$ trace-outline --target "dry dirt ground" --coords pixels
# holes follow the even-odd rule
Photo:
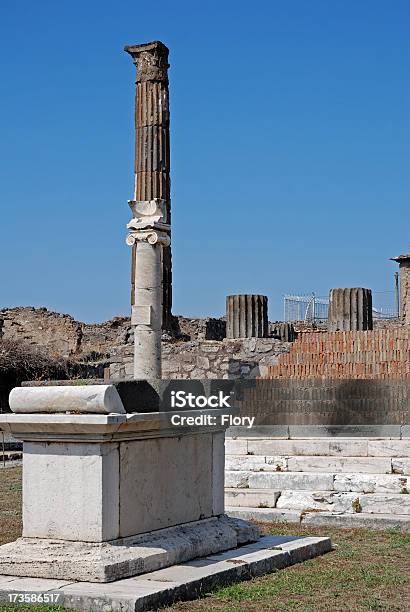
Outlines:
[[[381,611],[402,612],[410,610],[410,534],[405,535],[393,530],[382,531],[303,528],[297,525],[272,524],[264,527],[265,531],[274,534],[311,535],[331,535],[336,550],[323,556],[275,573],[215,591],[194,602],[178,603],[162,612],[250,612],[285,611],[320,612]],[[0,469],[0,544],[14,539],[20,535],[21,527],[21,467]],[[57,612],[63,609],[56,607],[38,606],[28,607],[18,607],[18,612]],[[16,612],[17,606],[0,605],[0,612]]]

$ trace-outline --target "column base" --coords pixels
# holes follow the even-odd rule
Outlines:
[[[221,516],[184,524],[140,535],[101,543],[79,542],[64,540],[29,538],[19,538],[17,541],[0,546],[0,575],[20,576],[104,583],[143,574],[180,563],[231,549],[247,543],[257,541],[259,537],[259,529],[246,521],[221,515]]]

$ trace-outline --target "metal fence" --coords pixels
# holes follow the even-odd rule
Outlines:
[[[284,321],[323,322],[327,320],[328,316],[329,298],[317,296],[313,293],[306,295],[284,295]]]
[[[399,317],[398,309],[398,305],[396,299],[396,291],[372,291],[373,305],[373,318],[378,319],[393,319]]]
[[[316,296],[315,293],[298,295],[290,294],[283,295],[283,303],[284,321],[303,321],[309,323],[317,323],[326,322],[328,318],[329,298],[321,296]],[[398,317],[397,308],[395,301],[395,291],[377,291],[372,293],[373,301],[373,317],[376,319],[392,319]]]

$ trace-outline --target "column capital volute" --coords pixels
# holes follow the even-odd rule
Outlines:
[[[137,69],[137,82],[148,81],[163,81],[168,82],[168,71],[169,65],[168,61],[169,49],[161,41],[154,41],[149,43],[136,45],[126,45],[123,50],[130,54]]]
[[[128,246],[132,246],[139,242],[147,242],[153,246],[160,245],[167,248],[170,244],[171,240],[168,232],[154,228],[152,229],[143,230],[135,231],[130,231],[126,239],[126,243]]]

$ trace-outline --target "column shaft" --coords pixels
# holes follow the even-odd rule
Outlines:
[[[135,243],[135,272],[134,303],[132,317],[132,322],[134,326],[134,378],[144,380],[154,378],[161,378],[161,335],[162,309],[161,256],[162,246],[158,243],[153,245],[145,241]]]
[[[267,297],[262,295],[231,295],[226,298],[227,336],[229,338],[268,337],[268,320]]]
[[[134,200],[139,201],[147,201],[158,198],[166,201],[167,216],[166,223],[171,223],[170,175],[169,111],[168,62],[168,48],[158,41],[144,45],[129,46],[124,49],[132,56],[137,69],[135,108],[135,179]],[[172,274],[171,247],[167,246],[163,248],[162,266],[163,302],[163,329],[170,329],[172,302]],[[136,268],[136,246],[132,250],[132,281],[131,301],[133,305]]]
[[[328,325],[329,331],[364,331],[373,329],[372,304],[372,293],[370,289],[362,288],[336,288],[330,290],[329,302]]]

